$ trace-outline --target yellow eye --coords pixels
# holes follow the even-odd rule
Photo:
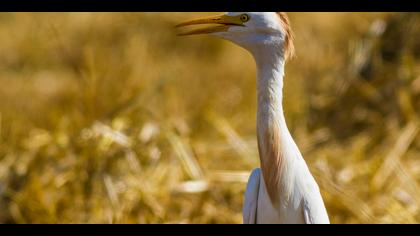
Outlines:
[[[243,14],[240,16],[240,20],[245,23],[245,22],[249,21],[250,18],[249,15],[245,14]]]

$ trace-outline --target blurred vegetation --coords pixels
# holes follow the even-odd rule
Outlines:
[[[255,88],[255,67],[249,54],[231,43],[205,36],[177,38],[172,25],[181,21],[213,13],[0,13],[0,167],[0,223],[240,223],[243,195],[249,172],[259,165],[255,132],[256,93]],[[298,57],[288,64],[285,85],[285,109],[289,127],[319,184],[333,223],[420,223],[420,141],[419,137],[420,75],[420,13],[290,13],[295,32]]]

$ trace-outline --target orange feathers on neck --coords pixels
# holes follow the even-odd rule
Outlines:
[[[294,36],[292,31],[289,19],[286,13],[284,12],[277,12],[278,17],[279,15],[280,21],[281,23],[285,32],[284,51],[284,56],[286,60],[291,58],[295,56],[294,40]]]

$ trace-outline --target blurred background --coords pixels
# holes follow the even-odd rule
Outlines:
[[[244,191],[250,170],[259,166],[255,129],[256,110],[255,67],[251,56],[244,50],[228,42],[206,36],[178,38],[173,26],[182,21],[216,13],[0,13],[0,223],[242,223],[241,211]],[[288,125],[321,189],[332,223],[420,223],[420,140],[419,136],[420,80],[420,13],[289,13],[295,34],[297,57],[287,64],[284,104]]]

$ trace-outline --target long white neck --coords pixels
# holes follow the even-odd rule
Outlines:
[[[301,155],[287,127],[283,109],[283,82],[285,61],[280,48],[267,47],[263,47],[252,51],[257,67],[257,94],[258,98],[257,129],[261,166],[267,190],[274,205],[280,197],[288,197],[292,190],[291,179],[294,172],[289,167],[296,158],[296,154]]]
[[[261,50],[258,54],[254,55],[257,67],[257,87],[258,109],[258,113],[264,113],[268,112],[277,111],[279,116],[284,122],[283,107],[282,103],[283,99],[283,86],[284,68],[285,62],[280,53],[269,51]]]

